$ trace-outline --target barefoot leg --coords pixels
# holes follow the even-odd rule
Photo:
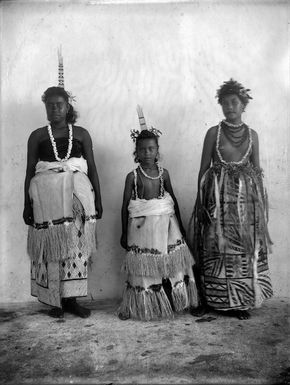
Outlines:
[[[64,312],[62,308],[60,307],[53,307],[48,311],[48,315],[51,317],[56,318],[63,318],[64,316]]]
[[[244,310],[237,310],[236,313],[237,318],[241,320],[245,320],[250,318],[250,313],[248,311]]]
[[[65,311],[78,316],[82,318],[86,318],[90,316],[91,312],[91,310],[86,308],[82,306],[77,303],[76,298],[65,298],[67,299],[63,299],[63,307],[64,311]]]

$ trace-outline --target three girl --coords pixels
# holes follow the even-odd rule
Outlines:
[[[126,285],[118,314],[120,319],[152,320],[172,317],[174,313],[189,309],[193,315],[203,315],[209,308],[234,312],[239,319],[249,318],[248,310],[261,304],[264,299],[273,296],[268,268],[267,255],[271,242],[267,228],[267,196],[263,185],[259,159],[258,134],[242,122],[242,114],[249,100],[249,90],[232,79],[223,84],[216,94],[226,119],[207,131],[204,143],[198,181],[198,193],[189,228],[189,241],[192,246],[195,262],[185,241],[185,233],[168,171],[158,164],[160,131],[147,128],[142,110],[138,108],[141,131],[133,130],[131,136],[136,146],[134,154],[138,167],[127,175],[123,197],[121,246],[127,251],[123,267],[127,277]],[[33,225],[29,232],[29,252],[32,258],[32,294],[37,296],[41,301],[55,306],[52,315],[63,316],[63,311],[67,310],[86,318],[90,312],[80,307],[75,300],[76,296],[86,295],[86,289],[82,283],[70,284],[74,265],[78,266],[79,281],[86,278],[87,259],[92,251],[92,230],[83,230],[102,215],[101,199],[97,171],[94,163],[90,137],[87,131],[78,126],[72,126],[67,118],[69,110],[68,93],[57,86],[46,91],[44,99],[50,124],[33,132],[28,143],[28,158],[25,188],[25,200],[24,219],[26,224]],[[69,204],[58,198],[52,202],[51,197],[67,197]],[[57,243],[50,242],[49,234]],[[80,268],[80,261],[85,265],[85,269]],[[59,218],[59,211],[64,214]],[[195,281],[198,285],[198,295]]]

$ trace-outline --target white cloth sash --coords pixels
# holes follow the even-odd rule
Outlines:
[[[156,198],[148,200],[144,199],[137,199],[135,200],[131,199],[128,208],[129,216],[130,218],[146,216],[159,215],[169,215],[174,214],[174,203],[172,198],[168,192],[165,192],[164,197],[160,198]]]
[[[67,160],[62,162],[58,161],[49,162],[47,161],[39,161],[36,165],[36,171],[35,169],[36,174],[39,173],[51,170],[52,171],[78,171],[87,174],[88,170],[87,161],[82,157],[76,158],[78,157],[72,157]]]

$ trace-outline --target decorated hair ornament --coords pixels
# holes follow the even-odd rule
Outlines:
[[[148,130],[144,116],[142,109],[140,105],[137,105],[137,112],[139,120],[139,124],[140,124],[141,131],[144,130]]]
[[[218,99],[218,103],[221,104],[222,100],[223,97],[230,94],[235,94],[239,97],[240,97],[243,103],[246,104],[250,101],[248,100],[253,98],[248,94],[251,90],[244,87],[239,83],[233,79],[232,78],[228,81],[225,81],[217,91],[216,98]]]
[[[154,127],[152,125],[150,129],[148,129],[141,106],[139,105],[137,105],[137,112],[139,120],[140,128],[141,130],[139,131],[134,129],[130,130],[130,136],[134,143],[137,139],[141,132],[141,131],[145,130],[146,130],[152,133],[158,138],[162,135],[162,132]]]
[[[62,50],[61,45],[58,49],[57,53],[58,55],[58,86],[56,87],[62,88],[68,99],[68,101],[71,105],[73,102],[77,102],[76,101],[75,95],[74,97],[71,92],[65,90],[64,85],[64,70],[63,61]],[[42,95],[42,100],[45,104],[46,97],[45,95]]]
[[[61,45],[58,49],[58,86],[62,88],[64,88],[64,76],[63,59],[62,52],[62,48]]]

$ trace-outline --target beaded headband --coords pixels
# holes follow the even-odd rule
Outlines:
[[[137,112],[139,120],[139,122],[141,130],[140,131],[134,129],[130,130],[130,136],[134,143],[143,130],[146,130],[150,132],[158,138],[162,135],[162,132],[154,127],[152,125],[150,129],[148,129],[141,106],[137,105]]]
[[[222,98],[226,95],[233,94],[235,94],[243,99],[243,102],[247,104],[249,100],[250,99],[254,99],[247,93],[252,90],[244,88],[240,83],[231,78],[229,81],[225,81],[221,87],[217,90],[216,98],[218,98],[218,103],[221,103]]]

